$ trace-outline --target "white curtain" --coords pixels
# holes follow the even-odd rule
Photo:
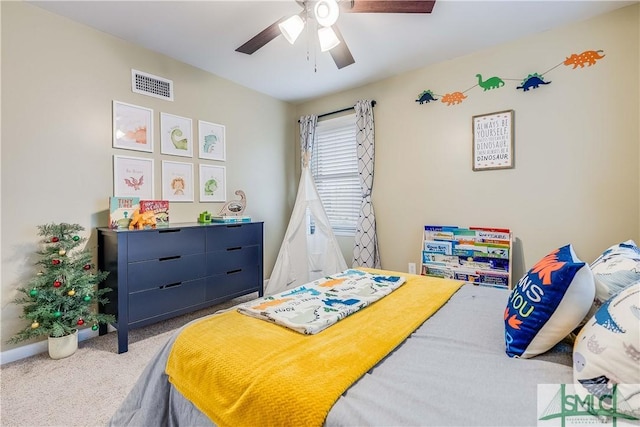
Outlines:
[[[371,195],[374,173],[374,130],[373,107],[370,100],[362,100],[357,102],[355,106],[356,116],[356,136],[358,160],[358,170],[362,192],[362,203],[356,229],[354,249],[353,266],[358,267],[381,268],[376,229],[376,224]]]
[[[309,168],[312,155],[317,116],[302,116],[300,120],[300,138],[302,170],[296,201],[272,274],[265,288],[265,295],[270,295],[294,288],[322,277],[344,271],[347,266],[338,244],[319,196]]]

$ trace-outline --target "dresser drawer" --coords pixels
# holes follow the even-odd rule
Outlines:
[[[245,224],[229,224],[207,227],[206,246],[206,251],[213,251],[230,248],[261,244],[263,236],[262,223],[249,223]]]
[[[202,303],[205,296],[205,287],[206,283],[204,279],[200,279],[192,281],[188,281],[177,284],[168,285],[130,294],[129,297],[129,323],[133,323],[158,316],[168,314],[172,312]]]
[[[206,258],[204,253],[191,255],[168,257],[145,261],[129,263],[127,268],[128,272],[127,277],[130,293],[158,287],[158,286],[165,285],[197,279],[205,277],[206,266],[205,262]]]
[[[235,296],[261,290],[260,268],[256,266],[241,269],[218,275],[208,276],[206,280],[206,300],[208,301],[229,296]]]
[[[175,228],[148,230],[142,230],[135,232],[131,232],[128,237],[128,262],[140,261],[174,256],[179,255],[186,255],[205,252],[205,230],[202,228],[192,228]]]
[[[206,275],[212,275],[226,273],[233,270],[259,265],[261,261],[261,255],[260,246],[250,246],[236,247],[207,253],[206,258]]]

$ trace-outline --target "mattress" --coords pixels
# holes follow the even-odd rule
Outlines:
[[[508,295],[507,290],[469,285],[461,287],[446,304],[401,344],[339,397],[325,420],[325,426],[417,426],[531,426],[537,424],[537,384],[572,383],[571,346],[562,343],[547,353],[532,359],[511,359],[504,353],[504,331],[503,314]],[[165,369],[166,362],[178,330],[150,362],[134,387],[111,419],[109,425],[116,426],[132,425],[195,426],[212,426],[213,422],[169,384]],[[266,418],[263,425],[271,425]]]

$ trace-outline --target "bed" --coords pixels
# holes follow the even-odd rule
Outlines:
[[[307,336],[273,323],[241,314],[233,308],[194,321],[177,331],[154,357],[110,421],[111,426],[146,426],[255,425],[249,415],[257,416],[261,425],[393,426],[532,426],[538,423],[537,393],[538,384],[560,384],[573,382],[570,344],[560,343],[549,351],[531,359],[510,358],[505,353],[504,314],[509,292],[503,289],[484,287],[444,279],[380,270],[367,270],[370,274],[401,276],[407,281],[392,293],[316,334]],[[450,293],[425,321],[419,321],[410,334],[336,395],[318,423],[299,422],[299,415],[287,412],[302,405],[311,395],[295,377],[290,377],[288,394],[286,400],[276,400],[261,391],[250,398],[242,396],[228,405],[252,405],[239,410],[240,417],[231,422],[222,414],[213,414],[203,401],[193,398],[194,389],[188,392],[166,373],[169,366],[190,364],[197,355],[220,352],[223,359],[237,353],[238,345],[224,338],[212,343],[216,338],[206,337],[207,345],[194,344],[189,337],[189,355],[181,361],[172,360],[178,342],[191,332],[200,335],[217,328],[223,316],[240,317],[245,329],[266,328],[276,334],[296,334],[306,340],[329,334],[342,336],[352,320],[365,316],[411,287],[415,289],[450,289]],[[206,388],[205,398],[215,399],[235,386],[204,374],[214,363],[197,363],[186,369],[186,374]],[[357,349],[364,360],[369,352],[362,340],[371,340],[373,348],[383,333],[387,320],[372,323],[371,333],[359,333]],[[318,352],[323,374],[328,378],[343,376],[337,362],[325,360],[323,352]],[[263,362],[259,353],[254,352],[254,357],[245,364],[250,368],[260,372]],[[275,354],[284,354],[291,365],[296,363],[283,346],[277,343]],[[405,318],[423,304],[410,297],[414,306],[411,310],[400,311]]]

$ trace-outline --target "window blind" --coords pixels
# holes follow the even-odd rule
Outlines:
[[[342,235],[351,236],[355,234],[362,198],[358,174],[358,163],[357,152],[355,114],[319,121],[316,128],[314,151],[311,164],[311,170],[317,189],[335,235]]]

